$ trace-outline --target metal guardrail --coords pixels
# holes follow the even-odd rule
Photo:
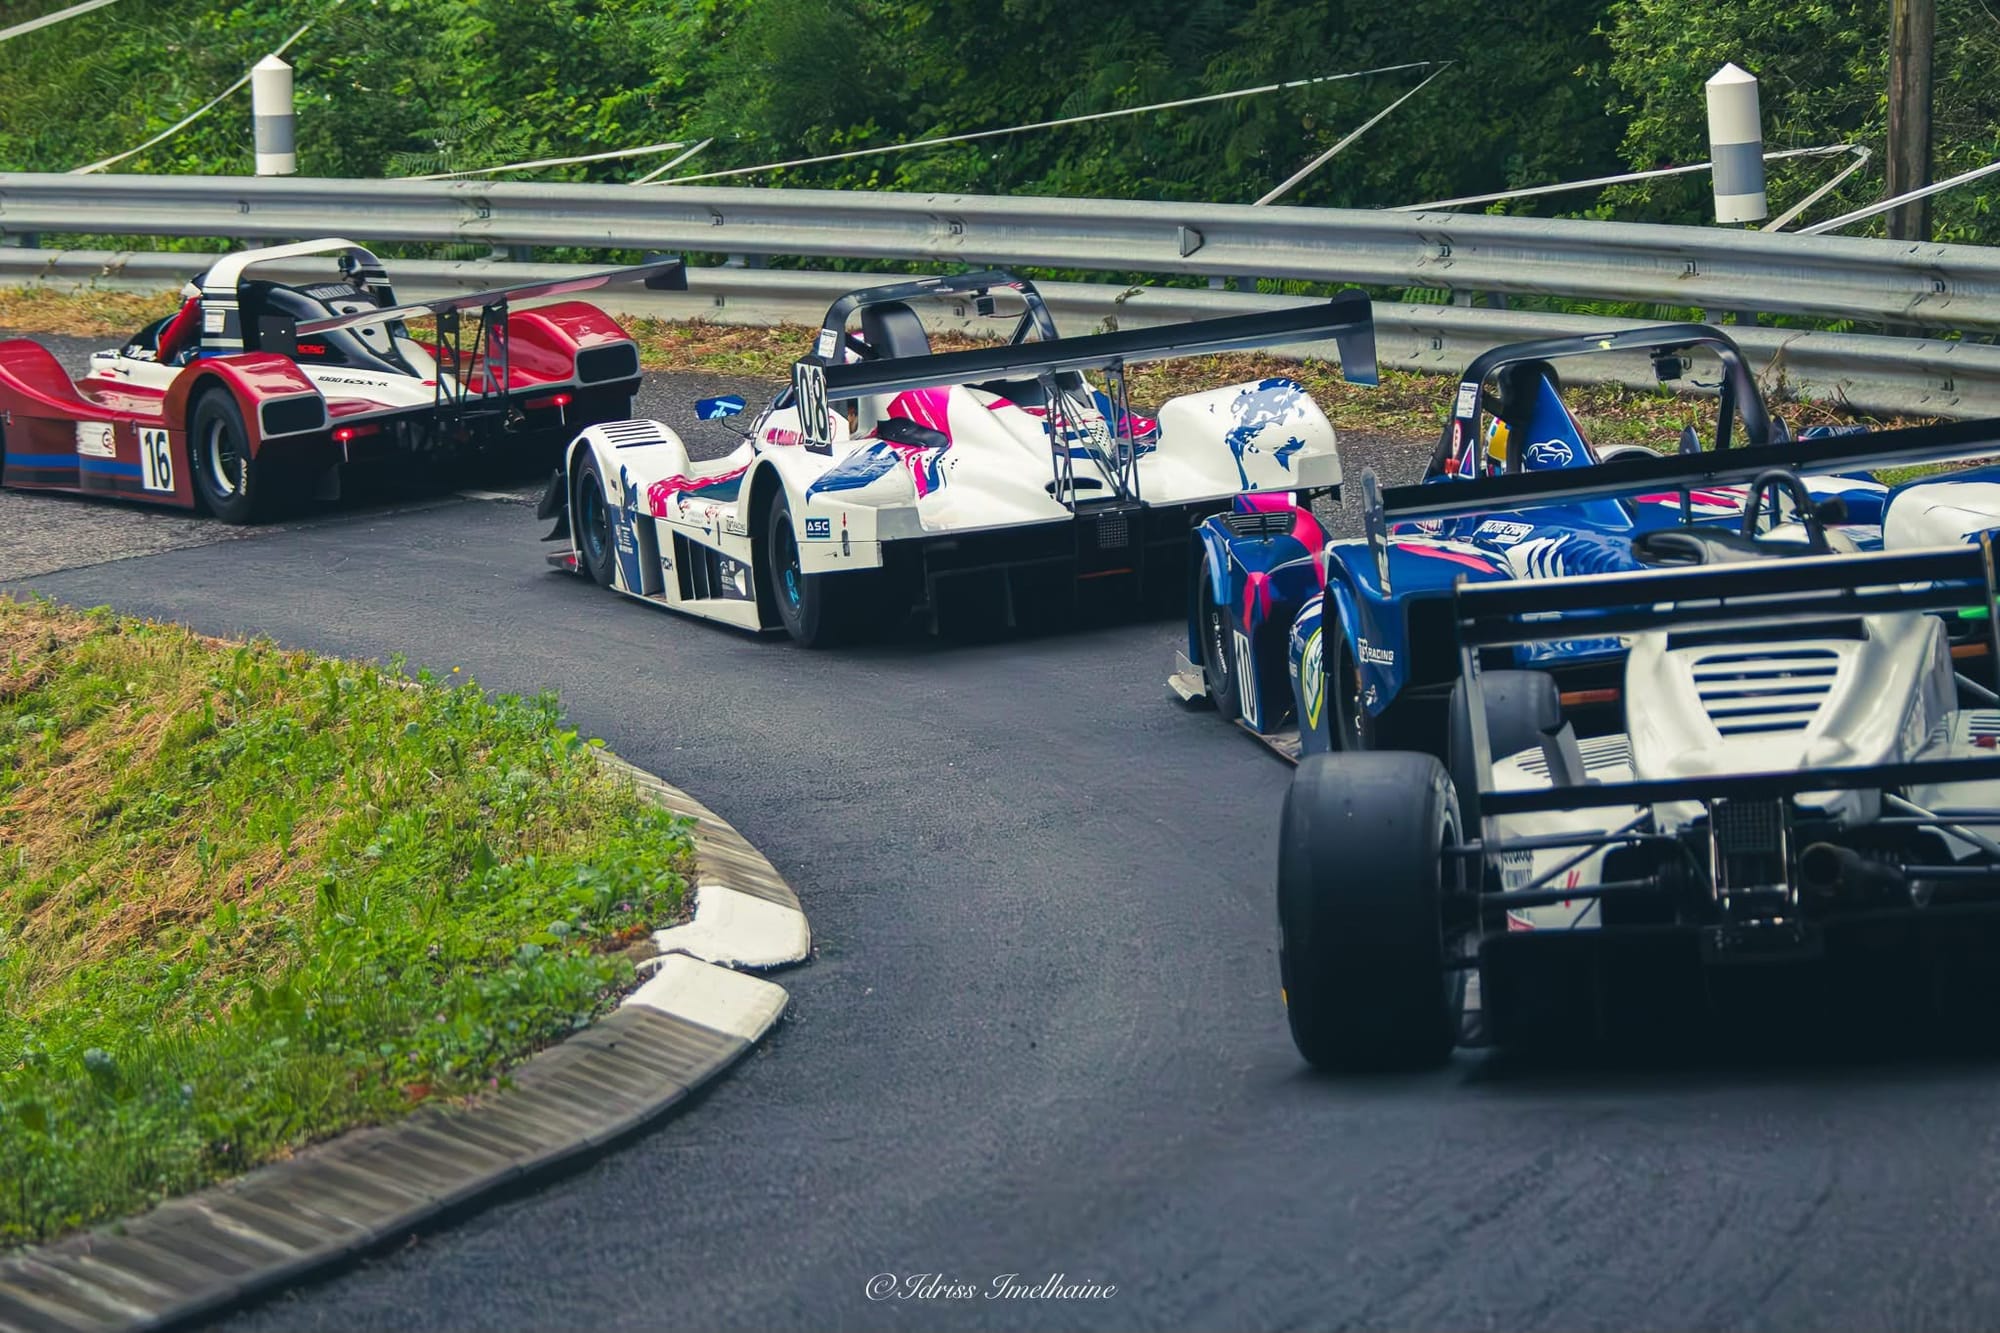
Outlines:
[[[0,233],[29,236],[45,232],[258,238],[343,234],[361,240],[628,248],[753,255],[830,256],[1188,275],[1260,277],[1640,302],[1914,324],[1947,329],[2000,328],[2000,252],[1986,248],[1692,227],[1415,212],[1029,197],[998,197],[772,189],[497,182],[0,173]]]
[[[1866,412],[1955,417],[2000,416],[2000,345],[1779,330],[1745,326],[1729,328],[1770,389],[1846,402]],[[867,278],[853,274],[725,267],[695,267],[686,293],[602,290],[589,298],[613,313],[747,325],[817,325],[831,301]],[[1474,356],[1501,342],[1630,328],[1635,321],[1473,307],[1378,302],[1375,306],[1378,362],[1392,368],[1456,375]],[[1313,302],[1308,299],[1200,289],[1050,282],[1039,285],[1061,325],[1071,333],[1109,327],[1136,327]],[[157,291],[179,287],[204,261],[197,255],[156,252],[47,251],[0,247],[0,284]],[[487,290],[507,284],[574,275],[580,266],[488,261],[390,261],[399,298],[421,299]],[[1645,356],[1609,354],[1564,366],[1565,377],[1645,386],[1655,381]],[[926,303],[925,316],[933,328],[988,328],[970,311]],[[322,262],[271,265],[273,278],[308,282],[326,276]],[[1334,356],[1333,347],[1276,349],[1287,354]]]

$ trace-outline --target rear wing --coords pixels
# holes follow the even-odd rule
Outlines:
[[[1344,379],[1372,386],[1378,382],[1371,302],[1365,293],[1355,290],[1342,293],[1321,304],[1276,311],[1212,318],[1156,327],[913,357],[825,366],[802,360],[794,368],[794,387],[803,406],[983,380],[1041,376],[1327,339],[1336,341]]]
[[[1976,545],[1907,551],[1753,560],[1724,566],[1595,575],[1536,582],[1457,583],[1452,604],[1476,765],[1476,808],[1480,819],[1545,810],[1648,805],[1661,802],[1772,799],[1809,791],[1850,790],[2000,778],[2000,753],[1990,759],[1933,760],[1644,782],[1602,783],[1587,779],[1568,724],[1543,740],[1552,786],[1541,790],[1492,792],[1492,759],[1479,671],[1484,650],[1587,636],[1593,638],[1660,630],[1696,633],[1727,626],[1769,628],[1778,640],[1813,626],[1887,612],[1973,611],[1986,618],[2000,648],[1994,549],[1989,534]],[[1494,846],[1494,830],[1489,822],[1483,840]]]
[[[1682,491],[1729,484],[1747,484],[1773,468],[1797,472],[1834,473],[1922,463],[1960,461],[2000,453],[2000,417],[1684,454],[1646,458],[1623,458],[1589,466],[1411,485],[1378,490],[1383,523],[1456,517],[1660,491]]]
[[[393,320],[445,316],[462,311],[502,308],[526,301],[593,290],[613,285],[641,284],[648,290],[687,291],[688,285],[684,261],[675,257],[560,279],[519,285],[426,302],[409,303],[386,309],[375,309],[300,323],[295,330],[299,337]]]
[[[1448,458],[1472,459],[1483,407],[1482,386],[1491,375],[1512,364],[1639,350],[1649,353],[1660,383],[1681,379],[1690,367],[1684,353],[1700,347],[1712,352],[1720,362],[1719,405],[1715,449],[1729,447],[1735,419],[1741,416],[1747,445],[1769,444],[1774,430],[1755,378],[1737,344],[1723,330],[1705,324],[1675,323],[1635,327],[1608,334],[1571,335],[1500,346],[1481,354],[1466,369],[1457,390],[1453,415],[1446,421],[1432,460],[1433,467],[1442,467]],[[1508,472],[1521,469],[1518,453],[1510,453],[1505,465]]]

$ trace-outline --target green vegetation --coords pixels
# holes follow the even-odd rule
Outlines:
[[[124,0],[119,4],[9,42],[0,67],[0,169],[66,170],[131,148],[208,101],[302,25],[312,25],[286,55],[297,67],[301,166],[313,175],[403,175],[712,138],[712,145],[675,174],[724,169],[1059,118],[1412,61],[1456,62],[1445,75],[1288,195],[1287,202],[1373,208],[1701,160],[1706,153],[1703,81],[1728,59],[1759,74],[1770,149],[1850,141],[1875,150],[1875,160],[1819,206],[1817,217],[1879,196],[1885,121],[1888,7],[1875,0],[1241,0],[441,0]],[[1422,79],[1419,69],[1150,114],[745,177],[748,184],[1253,201]],[[1938,0],[1936,141],[1939,174],[2000,158],[2000,24],[1990,0]],[[115,171],[248,173],[251,167],[247,92]],[[1707,222],[1707,179],[1699,175],[1641,187],[1514,202],[1510,209],[1663,221]],[[1995,240],[1991,190],[1973,188],[1939,198],[1940,238]],[[536,179],[632,180],[667,160],[665,155],[540,170]],[[1782,209],[1836,169],[1825,160],[1773,168],[1773,204]],[[0,0],[0,24],[55,9],[66,0]]]
[[[0,1245],[54,1236],[235,1173],[350,1125],[388,1118],[418,1101],[487,1087],[513,1060],[585,1023],[615,1001],[650,930],[679,914],[690,852],[687,829],[605,775],[548,696],[522,701],[257,644],[229,644],[166,625],[0,599]]]

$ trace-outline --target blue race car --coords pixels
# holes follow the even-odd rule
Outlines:
[[[1712,352],[1722,372],[1717,393],[1717,419],[1707,451],[1691,426],[1681,435],[1681,455],[1711,454],[1717,467],[1793,439],[1783,422],[1773,422],[1740,351],[1726,333],[1706,325],[1674,324],[1509,345],[1489,351],[1469,365],[1422,481],[1385,508],[1372,471],[1362,478],[1366,538],[1333,540],[1312,511],[1310,494],[1249,493],[1195,530],[1187,645],[1169,684],[1184,699],[1209,698],[1220,712],[1287,757],[1340,749],[1417,748],[1443,751],[1451,688],[1460,673],[1448,616],[1453,584],[1616,572],[1714,558],[1718,545],[1794,540],[1850,551],[1878,547],[1885,488],[1865,474],[1805,476],[1813,513],[1798,513],[1807,497],[1777,478],[1741,484],[1649,486],[1644,476],[1661,455],[1640,444],[1597,450],[1564,403],[1551,361],[1588,354],[1647,353],[1662,384],[1686,378],[1694,350]],[[1570,706],[1615,703],[1623,644],[1609,637],[1534,644],[1517,649],[1515,665],[1552,673]],[[1473,503],[1453,504],[1452,491],[1464,481],[1513,478],[1534,503],[1495,508],[1489,485],[1466,488]],[[1633,476],[1629,488],[1539,486],[1536,480],[1586,483],[1581,469],[1601,469],[1588,482]]]

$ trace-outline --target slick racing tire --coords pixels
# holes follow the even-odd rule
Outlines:
[[[793,640],[805,648],[831,647],[851,641],[873,626],[879,613],[882,584],[877,570],[808,575],[803,571],[796,528],[787,497],[780,493],[769,508],[765,530],[764,556],[771,594],[784,628]]]
[[[1491,755],[1495,762],[1518,752],[1538,747],[1544,732],[1556,729],[1562,721],[1560,692],[1553,677],[1541,671],[1495,670],[1480,673]],[[1454,685],[1449,704],[1448,760],[1462,812],[1476,813],[1476,792],[1470,714],[1462,679]]]
[[[1326,680],[1331,745],[1334,750],[1356,752],[1373,750],[1376,740],[1376,726],[1363,701],[1364,684],[1354,646],[1337,619],[1325,621],[1324,633],[1332,646],[1332,669]]]
[[[1464,999],[1464,971],[1449,970],[1445,918],[1448,894],[1455,899],[1458,862],[1442,853],[1458,837],[1459,815],[1450,777],[1435,757],[1410,751],[1308,756],[1297,769],[1283,808],[1278,879],[1281,980],[1291,1034],[1301,1055],[1318,1069],[1347,1072],[1427,1067],[1446,1060],[1458,1039]]]
[[[1211,561],[1205,554],[1198,572],[1197,611],[1203,669],[1208,696],[1225,722],[1233,722],[1242,716],[1241,690],[1236,664],[1233,629],[1226,608],[1215,601]]]
[[[229,391],[211,388],[199,396],[189,417],[189,453],[191,457],[193,487],[200,502],[214,517],[231,524],[249,524],[268,516],[274,509],[281,476],[269,457],[253,457],[242,412]]]
[[[578,474],[573,502],[573,529],[583,571],[603,587],[613,587],[617,560],[610,500],[596,460],[593,456],[587,460]]]

